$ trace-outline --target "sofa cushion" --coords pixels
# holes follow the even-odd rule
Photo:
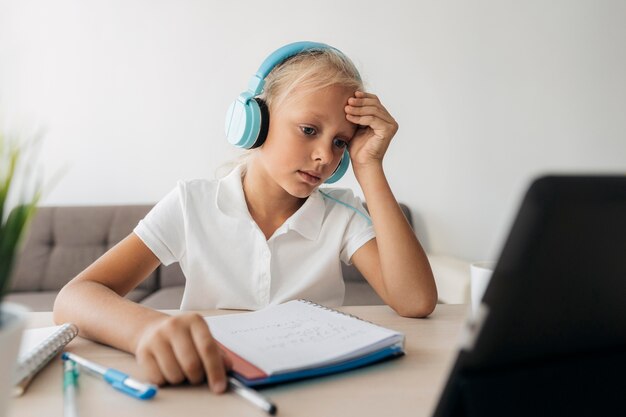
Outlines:
[[[139,220],[145,216],[152,206],[104,206],[82,207],[39,207],[27,234],[23,249],[17,258],[12,283],[12,291],[58,291],[69,281],[130,233]],[[138,287],[150,291],[156,290],[157,283],[155,271]]]
[[[171,286],[163,288],[153,293],[141,301],[141,304],[154,309],[179,309],[180,307],[184,290],[184,285],[179,285],[177,286]]]
[[[178,262],[176,262],[166,266],[162,264],[159,268],[159,278],[160,288],[164,288],[176,286],[184,286],[186,282],[186,279]]]

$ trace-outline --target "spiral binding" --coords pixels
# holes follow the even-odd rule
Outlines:
[[[316,303],[312,301],[305,299],[298,299],[298,301],[311,305],[315,307],[323,309],[332,312],[349,317],[362,321],[369,323],[376,326],[381,327],[375,323],[372,322],[351,314],[334,309],[321,304]]]
[[[78,334],[78,330],[77,326],[71,323],[64,324],[56,331],[23,357],[19,358],[16,374],[15,384],[19,384],[24,380],[33,376],[40,370],[61,350]]]

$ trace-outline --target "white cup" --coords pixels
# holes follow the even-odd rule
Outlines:
[[[475,262],[470,264],[470,276],[471,280],[470,284],[471,302],[472,315],[475,317],[481,302],[481,300],[486,289],[497,262],[484,261],[482,262]]]

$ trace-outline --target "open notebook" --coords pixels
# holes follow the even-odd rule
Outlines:
[[[403,334],[305,300],[295,300],[283,304],[248,313],[205,317],[213,335],[233,362],[232,375],[248,386],[267,385],[339,372],[363,366],[386,359],[403,355],[404,338]]]

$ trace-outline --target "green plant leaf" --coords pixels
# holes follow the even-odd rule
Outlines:
[[[16,256],[19,250],[21,242],[30,221],[34,215],[41,196],[41,188],[37,185],[28,197],[24,195],[24,190],[29,186],[34,166],[27,163],[35,162],[23,158],[28,149],[21,147],[17,141],[8,142],[5,135],[0,132],[0,302],[10,287],[10,282]],[[12,192],[18,199],[15,205],[6,216]],[[19,165],[25,163],[24,169],[18,169]],[[18,179],[22,181],[17,183]]]

